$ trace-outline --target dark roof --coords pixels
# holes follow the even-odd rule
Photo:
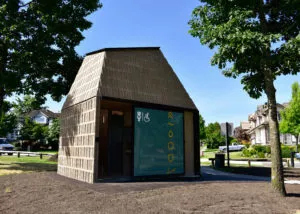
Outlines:
[[[40,109],[38,110],[34,110],[28,113],[27,116],[29,116],[31,118],[38,114],[39,113],[41,113],[45,115],[50,118],[58,118],[60,115],[60,113],[55,113],[49,110],[45,109]]]
[[[153,49],[151,50],[160,49],[160,47],[115,47],[113,48],[105,48],[90,52],[86,54],[86,56],[102,52],[109,51],[119,51],[134,50],[148,50]]]

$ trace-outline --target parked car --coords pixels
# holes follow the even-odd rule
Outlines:
[[[229,146],[229,151],[240,151],[244,149],[245,147],[245,145],[240,145],[236,143],[233,143],[233,144]],[[227,147],[225,146],[220,146],[219,149],[220,151],[225,152],[227,151]]]
[[[14,147],[13,145],[9,144],[7,139],[5,138],[0,138],[0,151],[13,151]],[[13,155],[13,153],[11,152],[7,152],[8,155]]]
[[[300,159],[300,153],[296,153],[295,156],[296,159]]]

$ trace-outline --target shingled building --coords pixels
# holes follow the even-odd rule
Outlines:
[[[199,112],[181,83],[159,48],[155,47],[145,48],[108,48],[93,52],[86,55],[61,111],[61,134],[59,147],[58,174],[86,182],[93,183],[100,179],[128,177],[194,176],[199,175],[200,171],[198,129]]]

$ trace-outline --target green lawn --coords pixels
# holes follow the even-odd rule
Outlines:
[[[249,159],[249,157],[244,157],[242,156],[242,152],[240,151],[238,152],[230,152],[230,159]],[[214,158],[215,156],[215,152],[216,154],[218,150],[214,151],[204,151],[204,156],[202,156],[200,157],[206,159],[210,158]],[[225,154],[225,159],[226,157],[226,152]]]
[[[30,157],[26,156],[22,157],[22,156],[19,158],[15,156],[0,156],[0,176],[11,174],[16,174],[28,172],[52,171],[57,171],[57,162],[48,161],[48,157],[43,157],[43,159],[40,159],[40,157]]]

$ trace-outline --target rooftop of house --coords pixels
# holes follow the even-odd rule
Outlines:
[[[45,115],[46,117],[51,118],[58,118],[60,115],[60,113],[55,113],[49,110],[45,109],[40,109],[36,110],[33,110],[26,115],[29,116],[31,118],[38,114],[39,113],[41,113]]]

